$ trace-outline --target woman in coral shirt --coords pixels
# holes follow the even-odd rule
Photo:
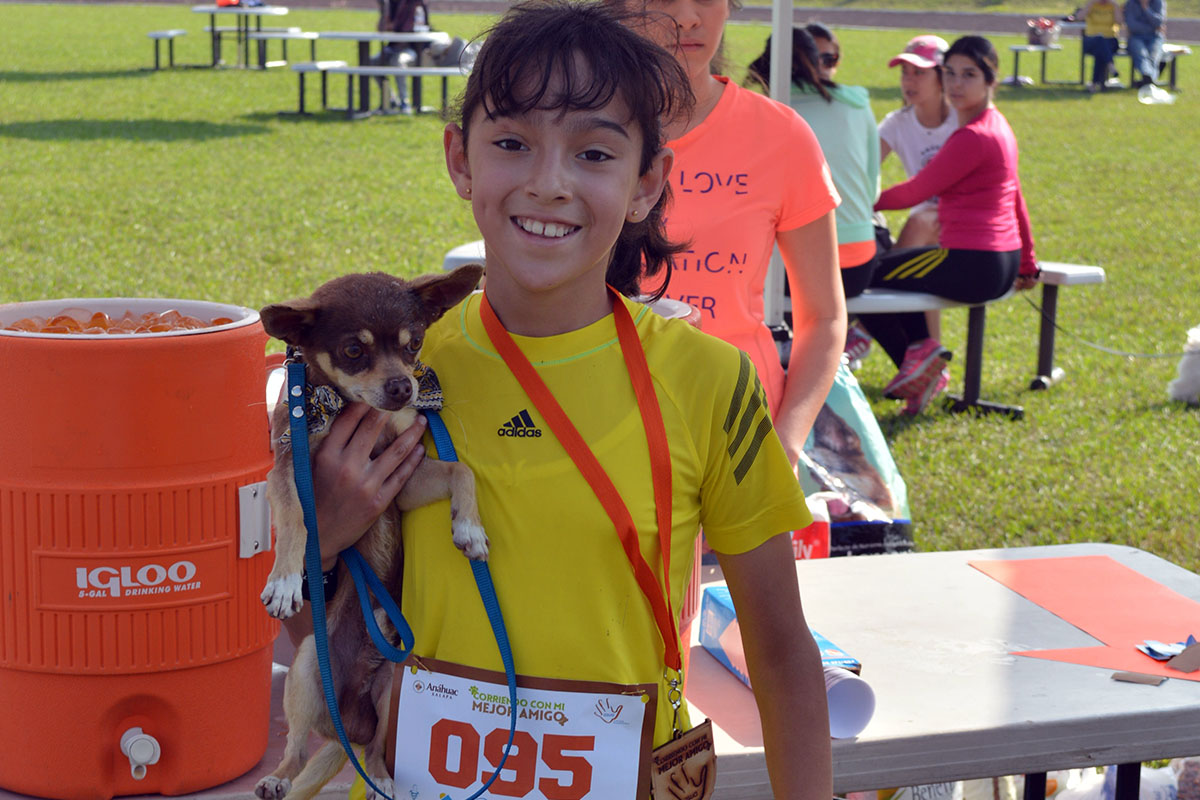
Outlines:
[[[672,52],[688,74],[696,101],[695,111],[668,128],[668,146],[674,151],[673,204],[667,211],[668,232],[675,241],[691,241],[690,249],[677,256],[667,296],[687,302],[702,311],[701,329],[734,344],[749,354],[764,388],[776,428],[794,467],[812,424],[830,388],[845,342],[846,309],[838,264],[834,210],[839,200],[819,145],[810,127],[790,108],[713,73],[730,8],[728,0],[650,0],[646,10],[665,14],[664,25],[649,34]],[[771,333],[764,322],[763,294],[768,263],[776,244],[782,256],[791,294],[792,342],[786,377]]]

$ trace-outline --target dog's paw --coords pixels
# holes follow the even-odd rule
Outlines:
[[[456,519],[452,524],[453,544],[471,560],[487,560],[489,548],[489,542],[485,532],[480,524],[463,519]]]
[[[395,798],[394,782],[391,778],[383,777],[371,776],[371,780],[379,789],[383,795],[378,794],[372,787],[366,786],[365,800],[385,800],[384,796],[387,798]]]
[[[301,591],[302,587],[302,578],[300,573],[295,573],[269,580],[261,595],[261,599],[268,613],[273,617],[280,619],[286,619],[297,613],[303,608],[304,602]]]
[[[256,785],[254,791],[255,796],[264,800],[279,800],[285,796],[291,789],[291,781],[286,778],[280,778],[270,775],[260,780]]]

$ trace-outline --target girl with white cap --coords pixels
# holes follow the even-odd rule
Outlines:
[[[888,113],[879,125],[881,161],[894,151],[900,159],[907,177],[915,176],[938,151],[959,124],[942,87],[942,69],[945,53],[949,46],[943,38],[933,35],[921,35],[910,40],[903,51],[888,62],[889,67],[901,66],[900,84],[904,107]],[[937,201],[933,198],[913,208],[896,244],[899,248],[937,243]]]
[[[904,107],[888,113],[878,125],[881,163],[893,152],[897,154],[907,177],[912,178],[928,163],[959,124],[943,91],[942,72],[945,53],[949,46],[941,37],[926,34],[915,37],[908,42],[903,51],[888,62],[889,67],[901,66],[900,85]],[[912,208],[895,242],[895,248],[937,245],[939,229],[936,196]],[[846,353],[852,364],[867,354],[872,338],[856,323],[848,329]],[[940,311],[933,310],[924,312],[931,337],[940,340]],[[880,214],[876,223],[884,222]]]

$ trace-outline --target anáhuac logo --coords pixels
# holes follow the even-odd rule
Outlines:
[[[426,685],[426,690],[435,696],[449,699],[457,696],[458,690],[454,688],[448,687],[441,683],[430,683]]]

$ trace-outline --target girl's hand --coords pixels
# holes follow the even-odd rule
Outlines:
[[[1025,291],[1031,289],[1039,282],[1040,269],[1037,273],[1019,274],[1015,280],[1013,287],[1015,291]]]
[[[387,423],[387,415],[364,404],[351,403],[339,414],[313,456],[313,479],[324,572],[333,569],[339,552],[356,543],[398,494],[423,458],[424,448],[420,441],[425,429],[425,418],[418,414],[417,421],[374,458],[370,455]]]

